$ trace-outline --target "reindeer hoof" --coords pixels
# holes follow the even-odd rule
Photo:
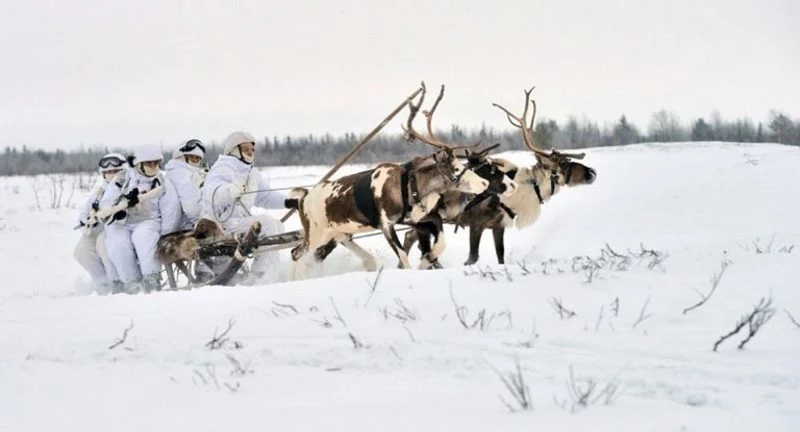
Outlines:
[[[478,257],[470,257],[465,261],[463,265],[467,266],[475,264],[478,260]]]

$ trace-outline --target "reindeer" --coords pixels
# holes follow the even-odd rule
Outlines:
[[[585,158],[585,153],[574,154],[559,152],[553,149],[548,153],[535,145],[532,132],[536,109],[535,101],[529,99],[532,89],[525,91],[526,102],[522,116],[517,117],[499,104],[492,104],[504,112],[512,125],[520,129],[527,148],[533,152],[537,160],[536,166],[520,167],[507,160],[489,157],[485,152],[467,154],[470,166],[480,166],[484,168],[475,172],[495,184],[502,178],[509,177],[517,182],[518,188],[511,194],[500,195],[491,187],[482,193],[473,195],[452,191],[446,192],[435,210],[412,230],[406,233],[404,240],[404,249],[407,253],[416,241],[420,241],[420,250],[424,251],[432,231],[441,231],[443,222],[456,225],[456,230],[463,225],[470,228],[470,247],[469,256],[464,265],[472,265],[478,261],[481,236],[485,229],[492,229],[498,264],[505,264],[504,234],[506,229],[514,224],[520,229],[531,225],[539,218],[541,206],[566,186],[575,186],[593,183],[596,178],[595,170],[572,160]],[[530,123],[525,121],[531,102],[534,106]],[[459,204],[468,202],[459,212]],[[441,267],[437,262],[433,267]]]
[[[403,222],[416,223],[434,208],[440,196],[448,190],[455,189],[470,193],[480,193],[488,187],[488,182],[464,166],[455,154],[456,148],[435,140],[424,140],[438,150],[425,157],[419,156],[404,164],[392,163],[380,163],[372,169],[342,177],[336,180],[323,182],[311,188],[294,188],[290,193],[289,206],[298,209],[304,236],[302,243],[290,251],[293,261],[289,279],[306,278],[307,253],[313,250],[312,256],[317,262],[322,261],[339,242],[360,258],[366,271],[375,271],[376,262],[373,256],[353,241],[354,234],[380,230],[400,261],[402,268],[407,269],[411,268],[408,257],[399,240],[394,225]],[[409,125],[425,96],[425,88],[423,82],[420,100],[416,107],[411,100]]]
[[[426,208],[426,215],[418,220],[404,221],[404,224],[412,226],[415,232],[425,233],[420,239],[421,260],[420,269],[439,268],[438,258],[445,249],[445,240],[442,234],[442,217],[441,212],[458,215],[464,207],[467,197],[476,195],[451,188],[443,193],[429,195],[430,200],[435,204]],[[517,183],[489,163],[488,153],[500,145],[499,143],[474,153],[469,149],[481,145],[479,144],[457,147],[466,151],[467,169],[474,172],[489,182],[489,186],[483,193],[495,193],[504,196],[511,196],[517,190]],[[444,86],[442,86],[439,95],[429,111],[424,111],[428,133],[427,137],[415,130],[413,126],[413,121],[419,109],[421,102],[416,105],[410,104],[410,114],[405,129],[407,142],[411,143],[416,139],[435,146],[447,145],[434,133],[432,122],[433,115],[443,96]],[[404,244],[403,249],[407,254],[410,248]],[[431,235],[435,239],[432,246],[430,241]]]

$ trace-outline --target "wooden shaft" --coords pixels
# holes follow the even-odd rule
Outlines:
[[[420,87],[408,97],[398,106],[377,126],[367,135],[349,152],[342,157],[332,169],[321,178],[317,184],[321,183],[327,180],[342,166],[346,163],[394,117],[415,97],[424,89]],[[281,218],[281,222],[285,222],[295,211],[297,209],[291,209],[285,216]]]

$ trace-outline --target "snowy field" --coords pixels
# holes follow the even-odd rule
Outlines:
[[[335,251],[313,280],[251,287],[207,287],[189,292],[104,296],[83,293],[88,279],[71,255],[78,236],[74,204],[83,202],[87,192],[77,191],[69,204],[70,183],[57,209],[51,209],[47,178],[0,178],[0,407],[0,430],[19,431],[382,431],[796,431],[800,422],[800,327],[789,318],[800,319],[800,148],[787,146],[687,143],[638,145],[587,150],[585,163],[598,171],[596,184],[564,190],[545,205],[539,222],[528,228],[506,232],[507,266],[497,266],[489,233],[484,236],[479,265],[465,269],[468,231],[447,229],[448,247],[442,259],[444,271],[398,271],[395,257],[380,236],[361,240],[385,267],[380,274],[361,272],[358,260],[341,247]],[[775,312],[743,349],[736,348],[748,335],[748,325],[713,351],[712,347],[763,299],[771,299],[767,312]],[[315,183],[326,168],[286,168],[267,170],[275,187]],[[501,379],[517,374],[517,364],[527,390],[520,405]],[[513,152],[505,155],[518,162],[532,162],[530,154]],[[208,343],[232,322],[222,346]],[[715,286],[706,303],[685,313]],[[126,341],[113,347],[129,326]],[[285,229],[298,228],[296,215]],[[40,205],[35,204],[34,189],[39,187]],[[288,250],[281,257],[288,268]]]

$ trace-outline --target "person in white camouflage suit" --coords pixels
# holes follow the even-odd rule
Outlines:
[[[101,177],[99,184],[90,194],[79,214],[77,228],[81,229],[82,233],[73,253],[74,257],[90,276],[93,289],[99,294],[106,294],[121,289],[122,284],[116,270],[108,257],[105,242],[106,235],[102,221],[97,220],[92,216],[99,207],[99,202],[108,186],[118,178],[124,178],[124,173],[127,167],[126,157],[119,153],[113,152],[105,155],[98,161],[98,171]]]
[[[254,221],[258,220],[262,223],[261,236],[281,233],[285,230],[281,221],[267,214],[250,214],[250,208],[255,207],[266,209],[285,209],[287,195],[280,191],[270,190],[269,182],[253,164],[255,159],[255,139],[249,132],[238,131],[230,133],[223,143],[223,151],[208,173],[202,190],[203,217],[219,222],[226,233],[246,233]],[[251,278],[243,283],[273,282],[277,278],[279,260],[278,251],[256,253],[251,268]]]
[[[196,139],[189,139],[173,152],[172,159],[165,164],[166,177],[175,186],[181,206],[182,214],[179,230],[192,230],[200,218],[202,209],[202,188],[206,175],[206,169],[200,166],[205,157],[205,147],[201,141]],[[196,278],[201,282],[209,280],[213,277],[212,270],[202,261],[198,263]]]
[[[132,294],[142,291],[149,292],[160,289],[162,265],[156,256],[157,242],[162,235],[176,231],[180,225],[181,211],[180,202],[175,187],[160,170],[160,163],[164,159],[158,147],[142,147],[135,150],[133,157],[128,161],[131,166],[123,182],[115,182],[114,187],[108,187],[100,203],[101,208],[112,207],[124,198],[128,204],[127,208],[113,215],[106,227],[106,243],[109,258],[114,265],[124,285],[124,292]],[[154,198],[140,200],[139,196],[160,187]]]

